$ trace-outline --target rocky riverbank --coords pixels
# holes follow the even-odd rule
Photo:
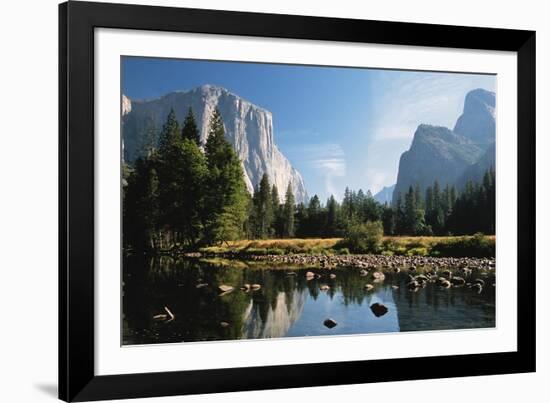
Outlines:
[[[296,255],[274,255],[252,256],[250,260],[257,261],[263,261],[278,264],[283,264],[309,266],[316,266],[324,268],[353,267],[367,269],[383,268],[413,270],[423,268],[459,268],[473,270],[494,270],[495,266],[495,258],[465,258],[435,257],[403,256],[365,255],[335,255],[331,256],[298,254]]]
[[[302,254],[280,255],[252,255],[248,256],[225,254],[223,256],[217,255],[218,258],[245,260],[249,262],[289,266],[317,267],[329,269],[335,269],[341,267],[351,267],[365,269],[384,269],[396,271],[405,270],[413,271],[417,270],[450,268],[463,270],[486,270],[491,271],[495,269],[495,258],[470,258],[407,256],[391,256],[367,254],[363,255],[322,255]],[[199,258],[206,258],[210,256],[199,253],[186,254],[186,257]]]

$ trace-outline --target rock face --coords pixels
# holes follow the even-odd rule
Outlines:
[[[468,93],[465,98],[463,114],[458,119],[454,128],[454,132],[467,138],[476,144],[483,148],[495,143],[495,93],[481,89],[477,89]]]
[[[420,185],[421,191],[433,184],[436,179],[443,186],[448,183],[453,184],[465,170],[469,166],[475,163],[483,154],[483,150],[465,137],[457,135],[447,128],[427,125],[420,125],[415,133],[411,148],[402,154],[400,160],[397,181],[393,197],[395,202],[400,192],[403,198],[410,186]]]
[[[447,128],[422,124],[416,130],[410,149],[402,154],[400,160],[397,181],[392,199],[395,204],[400,193],[403,198],[409,187],[419,184],[422,192],[437,179],[442,189],[446,184],[455,185],[458,189],[462,189],[468,180],[479,182],[488,168],[495,166],[495,93],[481,89],[476,89],[466,94],[463,113],[458,119],[453,131]]]
[[[395,184],[391,186],[385,187],[373,196],[375,200],[382,204],[388,203],[392,203],[392,198],[393,192],[395,188]]]
[[[178,121],[183,122],[189,108],[193,109],[203,144],[207,141],[209,122],[216,107],[220,112],[224,123],[227,139],[233,146],[243,165],[245,180],[248,190],[252,193],[264,173],[268,174],[271,182],[277,186],[282,199],[290,182],[297,202],[307,201],[307,194],[304,182],[300,174],[290,163],[277,147],[274,141],[273,125],[271,112],[259,107],[220,87],[209,85],[204,85],[189,91],[172,92],[156,99],[142,101],[129,99],[123,95],[122,102],[122,126],[125,162],[132,163],[140,154],[140,146],[148,132],[159,133],[162,126],[170,110],[174,109]]]
[[[486,171],[491,168],[495,170],[496,158],[496,152],[495,143],[492,143],[487,149],[477,162],[466,168],[463,174],[459,177],[455,183],[457,189],[461,190],[465,187],[467,182],[471,181],[475,183],[482,183],[483,177]]]

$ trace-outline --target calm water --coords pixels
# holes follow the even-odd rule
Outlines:
[[[364,291],[364,284],[372,282],[372,278],[360,276],[358,269],[310,270],[321,275],[319,279],[307,280],[305,274],[309,269],[254,269],[237,267],[222,267],[190,260],[174,261],[168,257],[146,261],[127,258],[124,263],[123,310],[123,344],[140,344],[305,336],[356,334],[426,330],[485,328],[495,326],[495,289],[492,285],[493,279],[483,277],[482,273],[473,273],[474,277],[485,278],[487,285],[480,294],[467,287],[446,289],[430,284],[416,292],[407,291],[407,274],[387,274],[384,282],[376,285],[372,291]],[[259,290],[246,292],[239,289],[245,283],[262,285]],[[234,291],[221,296],[218,286],[223,284],[234,286]],[[384,305],[388,312],[375,312],[371,307],[376,303]],[[323,324],[328,317],[338,324],[330,329]],[[165,307],[175,316],[172,321]],[[337,274],[335,279],[328,278],[330,273]],[[319,289],[324,285],[331,287],[325,291]]]

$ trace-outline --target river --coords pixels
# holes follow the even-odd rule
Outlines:
[[[125,258],[123,264],[123,345],[292,337],[321,336],[456,329],[490,328],[495,326],[495,291],[493,274],[472,272],[471,279],[482,278],[486,284],[481,291],[467,286],[444,288],[430,282],[415,291],[407,290],[408,274],[386,271],[386,280],[376,283],[371,275],[363,276],[357,268],[320,269],[316,268],[250,268],[240,262],[228,265],[218,265],[194,259],[175,260],[168,257],[151,259]],[[260,289],[240,290],[246,284],[258,284]],[[232,291],[223,293],[218,289],[220,285],[234,287]],[[375,285],[369,292],[365,288],[366,283]],[[306,276],[307,271],[315,273],[313,278]],[[335,325],[327,324],[326,319],[334,321]]]

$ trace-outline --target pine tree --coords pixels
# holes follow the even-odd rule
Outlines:
[[[327,202],[327,219],[325,231],[325,236],[332,237],[337,236],[338,230],[338,205],[333,195],[331,195]]]
[[[423,203],[421,192],[420,184],[418,183],[416,183],[414,190],[414,192],[415,204],[417,208],[424,208]]]
[[[232,146],[225,138],[224,126],[219,112],[216,108],[211,118],[208,137],[205,147],[205,154],[207,162],[208,174],[205,186],[206,190],[203,217],[203,221],[206,243],[222,242],[235,239],[242,236],[249,198],[244,181],[241,163]]]
[[[205,157],[193,139],[181,137],[178,123],[173,109],[169,114],[161,132],[160,145],[156,164],[159,177],[159,204],[161,213],[161,222],[165,236],[166,247],[181,246],[181,245],[194,246],[202,234],[202,215],[204,203],[204,187],[207,174],[207,166]]]
[[[433,190],[431,186],[428,186],[426,190],[425,201],[425,206],[426,216],[430,215],[434,208]]]
[[[406,223],[405,228],[406,234],[411,235],[415,235],[416,219],[416,201],[413,188],[414,187],[410,186],[408,191],[405,196],[404,212],[405,216],[405,221]]]
[[[494,167],[490,167],[484,176],[483,186],[486,194],[486,199],[487,201],[485,209],[485,229],[484,229],[487,234],[495,234],[496,210],[496,181]]]
[[[200,146],[201,144],[200,138],[200,134],[197,126],[193,112],[191,107],[189,107],[187,116],[185,118],[182,130],[182,139],[188,139],[194,142]]]
[[[402,195],[400,191],[397,194],[395,205],[394,207],[395,211],[395,232],[400,235],[406,233],[407,229],[407,225],[404,211],[403,206]]]
[[[255,221],[255,236],[258,238],[268,238],[271,234],[271,228],[273,220],[273,202],[268,175],[264,173],[258,187],[254,197]]]
[[[433,184],[432,203],[432,208],[427,218],[427,222],[431,227],[435,234],[442,235],[444,231],[445,223],[445,214],[443,208],[442,193],[441,195],[439,183],[436,179]]]
[[[381,210],[380,205],[374,198],[370,190],[365,194],[360,201],[362,208],[362,214],[361,221],[366,222],[370,221],[372,222],[381,220]]]
[[[173,167],[175,172],[178,176],[177,184],[178,188],[178,197],[179,201],[176,212],[177,216],[174,225],[180,237],[190,246],[194,246],[201,236],[202,232],[202,214],[204,210],[204,189],[208,174],[206,159],[204,155],[195,141],[185,138],[180,146],[178,163]]]
[[[154,124],[154,120],[149,116],[145,118],[144,126],[141,133],[138,136],[138,144],[137,148],[138,152],[138,155],[147,158],[149,158],[156,148],[158,140],[158,134]]]
[[[386,203],[382,207],[382,212],[381,216],[384,230],[384,234],[391,235],[395,234],[395,229],[396,223],[394,210],[391,206]]]
[[[342,208],[344,215],[344,217],[347,223],[353,221],[355,211],[354,206],[354,198],[353,193],[347,186],[345,189],[344,197],[342,203]]]
[[[295,232],[295,200],[291,185],[289,182],[285,195],[285,203],[283,209],[283,236],[289,238],[293,237]]]
[[[307,217],[308,215],[307,224],[307,232],[306,230],[308,236],[319,236],[320,233],[323,226],[321,215],[321,206],[319,197],[315,194],[310,200],[309,204],[307,208]]]
[[[278,237],[282,237],[283,227],[282,221],[283,219],[282,214],[282,210],[278,191],[277,187],[274,183],[271,190],[271,197],[272,219],[272,224],[271,235],[274,235]]]
[[[179,182],[181,178],[176,167],[178,167],[182,142],[178,123],[173,108],[168,115],[161,131],[159,142],[159,148],[157,156],[156,165],[159,181],[159,194],[160,224],[163,229],[164,238],[163,247],[167,247],[172,246],[175,241],[175,230],[173,225],[177,220],[181,189]]]
[[[297,237],[304,238],[307,234],[307,220],[308,222],[307,210],[303,202],[302,202],[297,205],[296,209],[295,218],[295,233]]]
[[[179,124],[176,118],[175,111],[171,109],[167,117],[162,129],[160,136],[159,143],[159,147],[161,154],[174,144],[182,140],[179,137]]]
[[[127,185],[124,189],[123,214],[123,243],[125,248],[130,248],[140,250],[153,250],[158,248],[159,214],[158,196],[159,186],[159,182],[156,170],[151,160],[139,157],[136,161],[134,169],[129,174],[127,180]]]

